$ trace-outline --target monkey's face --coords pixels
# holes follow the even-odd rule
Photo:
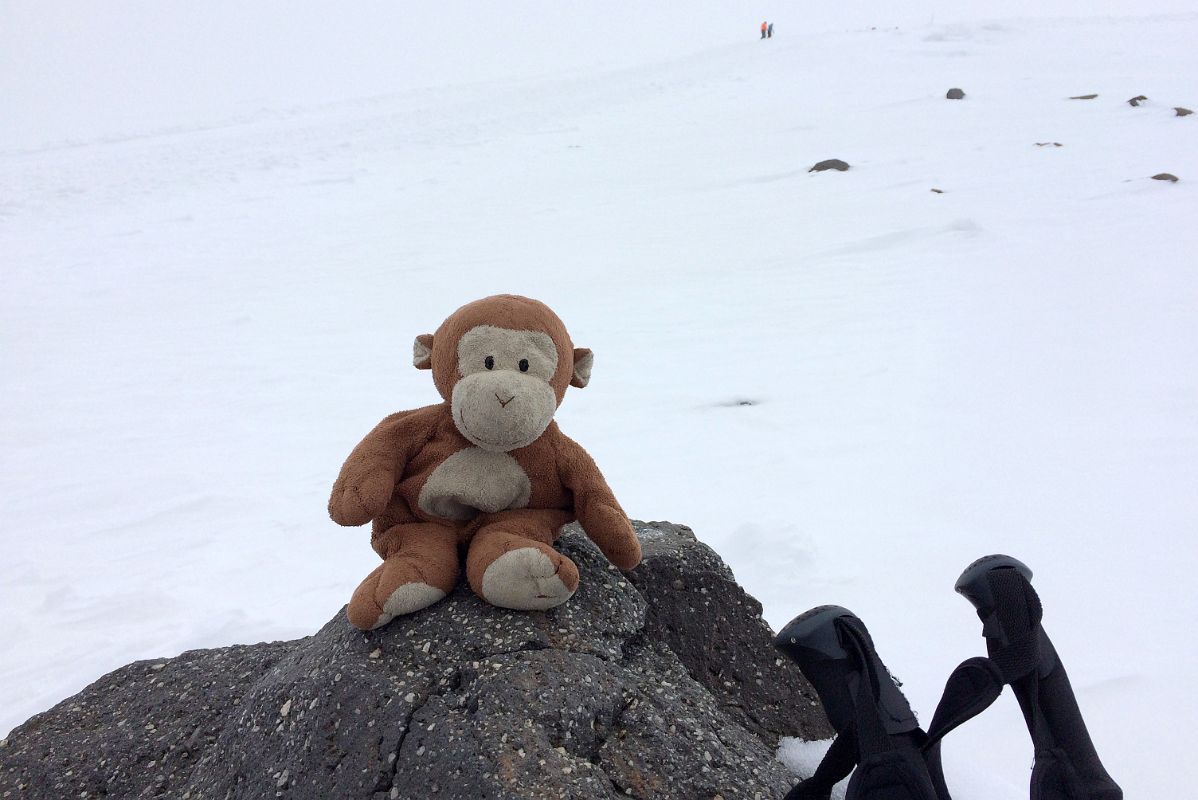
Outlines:
[[[569,386],[583,388],[589,384],[594,354],[588,348],[575,348],[561,320],[542,302],[515,295],[499,295],[471,302],[451,314],[433,334],[421,334],[413,343],[413,366],[431,371],[438,391],[450,404],[454,423],[462,435],[477,447],[494,452],[505,452],[530,445],[546,431]]]
[[[504,452],[527,446],[540,437],[552,420],[559,400],[550,382],[558,368],[558,350],[551,337],[542,331],[519,331],[481,324],[468,330],[458,342],[457,355],[458,379],[453,387],[450,399],[454,422],[459,431],[473,444],[487,451]]]

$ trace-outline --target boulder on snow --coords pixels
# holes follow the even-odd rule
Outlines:
[[[965,94],[963,90],[959,88],[950,88],[946,94],[946,99],[955,100],[965,99]]]
[[[1182,117],[1187,116],[1193,114],[1193,111],[1187,108],[1181,107],[1174,107],[1175,112],[1175,116]]]
[[[1130,106],[1134,107],[1138,107],[1142,103],[1148,100],[1147,96],[1139,95],[1131,98],[1127,101]]]
[[[833,170],[840,171],[846,171],[850,169],[849,164],[839,159],[828,159],[817,163],[810,168],[809,172]]]
[[[741,589],[722,560],[682,525],[635,522],[645,561],[627,576],[614,569],[580,530],[567,530],[558,544],[580,566],[581,588],[568,603],[544,613],[510,611],[486,605],[463,586],[441,603],[372,632],[357,632],[340,613],[313,636],[294,641],[191,651],[174,658],[128,664],[16,729],[0,748],[0,797],[339,798],[713,798],[777,798],[795,782],[774,756],[779,737],[825,738],[832,735],[813,691],[790,662],[778,657],[758,603]]]
[[[1100,95],[1096,94],[1087,94],[1075,96],[1070,97],[1069,99],[1078,100],[1090,100],[1095,99]]]
[[[1178,177],[1172,174],[1168,173],[1160,173],[1152,176],[1152,180],[1167,181],[1175,183],[1179,181]]]

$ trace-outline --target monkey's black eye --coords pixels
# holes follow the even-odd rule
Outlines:
[[[529,368],[529,361],[526,359],[521,359],[518,364],[519,368],[521,372],[527,372]]]
[[[492,370],[495,364],[495,360],[493,356],[487,356],[484,361],[484,365],[487,370]]]

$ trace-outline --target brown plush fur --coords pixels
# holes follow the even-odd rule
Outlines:
[[[569,385],[584,386],[589,378],[591,351],[574,348],[564,325],[547,306],[527,298],[505,295],[472,302],[453,313],[433,335],[418,336],[414,349],[415,366],[432,370],[434,382],[445,403],[389,415],[349,455],[333,488],[329,504],[330,517],[343,526],[373,522],[372,546],[385,561],[356,590],[347,613],[355,627],[370,629],[435,602],[453,589],[460,573],[459,549],[466,549],[466,578],[474,591],[489,602],[515,608],[542,609],[565,601],[579,585],[577,567],[551,546],[561,527],[575,519],[615,565],[627,571],[640,562],[640,546],[627,518],[589,454],[562,433],[551,417]],[[509,450],[478,439],[478,429],[502,442],[506,425],[535,432],[546,422],[543,431],[529,444]],[[459,364],[459,342],[471,331],[486,352],[515,354],[488,358],[485,369],[481,363]],[[544,352],[516,362],[528,342],[548,342],[529,338],[529,330],[549,336],[557,355],[551,374]],[[472,440],[463,435],[466,413],[472,414]],[[551,389],[556,403],[538,399]]]

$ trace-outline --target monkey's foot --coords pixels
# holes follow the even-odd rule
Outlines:
[[[368,575],[355,591],[347,609],[347,615],[351,624],[364,631],[382,627],[396,617],[413,613],[442,599],[452,590],[457,578],[456,564],[451,570],[432,570],[444,574],[430,575],[418,568],[411,559],[398,555],[390,558]]]
[[[480,585],[474,587],[479,595],[492,605],[519,610],[543,610],[559,605],[569,599],[577,588],[580,579],[576,565],[568,558],[547,545],[529,542],[527,546],[509,550],[500,555],[483,571]]]

